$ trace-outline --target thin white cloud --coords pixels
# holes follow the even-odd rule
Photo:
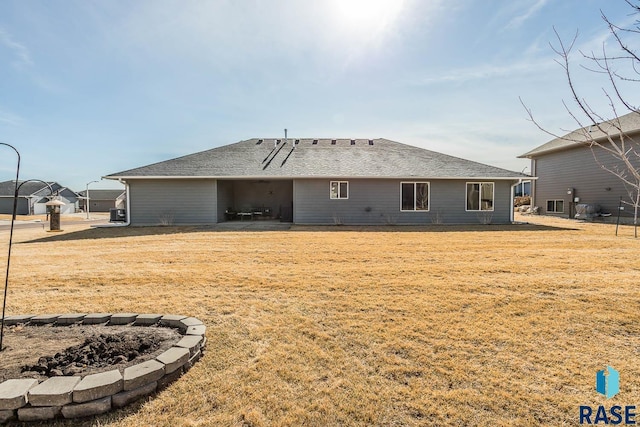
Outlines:
[[[0,28],[0,44],[6,47],[14,53],[16,60],[12,62],[13,65],[18,67],[25,66],[25,65],[30,66],[34,64],[32,60],[28,49],[23,45],[15,41],[9,33],[4,30],[5,29]]]
[[[508,65],[500,65],[486,64],[469,68],[465,68],[452,70],[443,75],[433,76],[429,76],[419,79],[416,83],[421,86],[424,86],[443,83],[464,83],[477,80],[488,80],[501,77],[507,77],[527,73],[538,73],[542,70],[554,67],[556,64],[547,57],[539,60],[515,62]]]
[[[511,19],[505,28],[511,30],[520,28],[524,23],[533,16],[548,3],[548,0],[538,0],[521,14]]]
[[[4,109],[0,107],[0,123],[2,123],[13,126],[19,126],[24,123],[24,119],[18,115]]]
[[[44,77],[39,73],[31,56],[30,50],[24,45],[16,41],[11,34],[0,26],[0,50],[4,47],[8,49],[13,58],[9,63],[20,72],[20,75],[29,79],[37,86],[48,92],[60,92],[60,88],[50,82],[48,78]],[[15,124],[23,121],[16,116],[8,113],[0,108],[0,122]]]

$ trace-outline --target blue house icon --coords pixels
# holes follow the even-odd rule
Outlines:
[[[597,371],[596,378],[596,391],[604,395],[607,399],[611,398],[616,395],[619,391],[619,372],[610,366],[606,366],[608,367],[604,370]]]

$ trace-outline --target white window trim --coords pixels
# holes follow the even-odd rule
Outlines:
[[[431,195],[430,182],[424,181],[400,181],[400,212],[429,212],[431,205],[430,199]],[[416,209],[416,184],[427,184],[428,197],[427,201],[428,209],[424,210],[420,210]],[[403,202],[402,197],[402,190],[403,184],[413,184],[414,190],[414,209],[410,210],[403,209],[402,206]]]
[[[493,212],[495,208],[495,182],[489,181],[469,181],[471,182],[466,182],[465,187],[465,211],[470,212]],[[478,195],[479,209],[475,210],[471,210],[467,208],[468,206],[468,193],[467,188],[469,184],[479,184],[481,188],[482,184],[491,184],[493,188],[492,201],[492,205],[491,209],[481,209],[482,204],[480,198],[480,194]],[[481,194],[481,189],[480,191]]]
[[[330,181],[330,199],[333,200],[348,200],[349,198],[349,181]],[[340,189],[340,184],[343,184],[341,183],[345,183],[347,187],[347,191],[346,197],[339,197],[341,196]],[[338,183],[338,193],[337,198],[333,196],[332,188],[334,183]]]
[[[565,203],[564,199],[550,199],[546,200],[546,205],[548,209],[548,203],[551,202],[549,201],[554,202],[554,209],[553,211],[549,211],[547,208],[547,212],[552,213],[564,213],[564,207]],[[561,201],[563,206],[563,210],[561,211],[557,211],[557,202],[560,201]]]

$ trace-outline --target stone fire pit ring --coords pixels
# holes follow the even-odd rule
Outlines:
[[[57,418],[71,419],[98,415],[127,405],[132,402],[162,389],[177,379],[194,365],[204,353],[206,342],[206,327],[198,318],[179,315],[143,314],[123,313],[94,313],[88,314],[21,315],[5,317],[5,326],[24,325],[33,326],[51,324],[55,326],[83,325],[130,326],[163,326],[177,329],[183,337],[170,348],[153,359],[125,368],[123,373],[116,369],[107,372],[85,375],[52,377],[40,382],[36,379],[8,379],[0,384],[0,424],[18,420],[22,422],[51,420]]]

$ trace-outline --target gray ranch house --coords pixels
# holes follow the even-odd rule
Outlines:
[[[595,126],[583,127],[539,146],[518,157],[531,159],[531,167],[532,175],[538,178],[531,183],[532,206],[537,206],[540,214],[572,218],[588,219],[597,217],[613,219],[617,217],[621,198],[630,202],[630,193],[633,189],[625,185],[622,180],[605,169],[624,168],[620,160],[598,147],[591,147],[590,139],[603,144],[608,144],[608,135],[616,142],[620,141],[621,130],[626,143],[638,150],[640,139],[640,115],[637,111],[601,124],[604,133]],[[621,220],[628,220],[633,214],[633,209],[628,207],[620,212]],[[636,158],[636,167],[640,167],[640,158]]]
[[[90,212],[108,212],[112,209],[114,209],[118,206],[118,202],[124,195],[124,190],[120,189],[93,189],[89,191],[89,202],[87,199],[87,191],[85,190],[78,192],[80,199],[80,208],[83,212],[87,212],[87,203],[89,208]]]
[[[47,202],[54,198],[65,203],[61,208],[61,213],[66,214],[75,213],[78,208],[79,198],[78,194],[68,188],[63,186],[56,182],[48,182],[49,185],[39,181],[18,181],[19,189],[16,214],[21,215],[35,215],[46,214],[48,211]],[[13,209],[15,186],[15,180],[0,182],[0,213],[5,214],[11,214]],[[50,193],[53,189],[53,195]]]
[[[251,139],[193,154],[109,175],[103,178],[122,181],[127,187],[127,224],[136,225],[174,224],[179,225],[208,224],[230,221],[276,220],[298,224],[344,224],[363,225],[386,224],[467,224],[510,223],[513,219],[513,192],[516,185],[530,176],[384,139]]]

